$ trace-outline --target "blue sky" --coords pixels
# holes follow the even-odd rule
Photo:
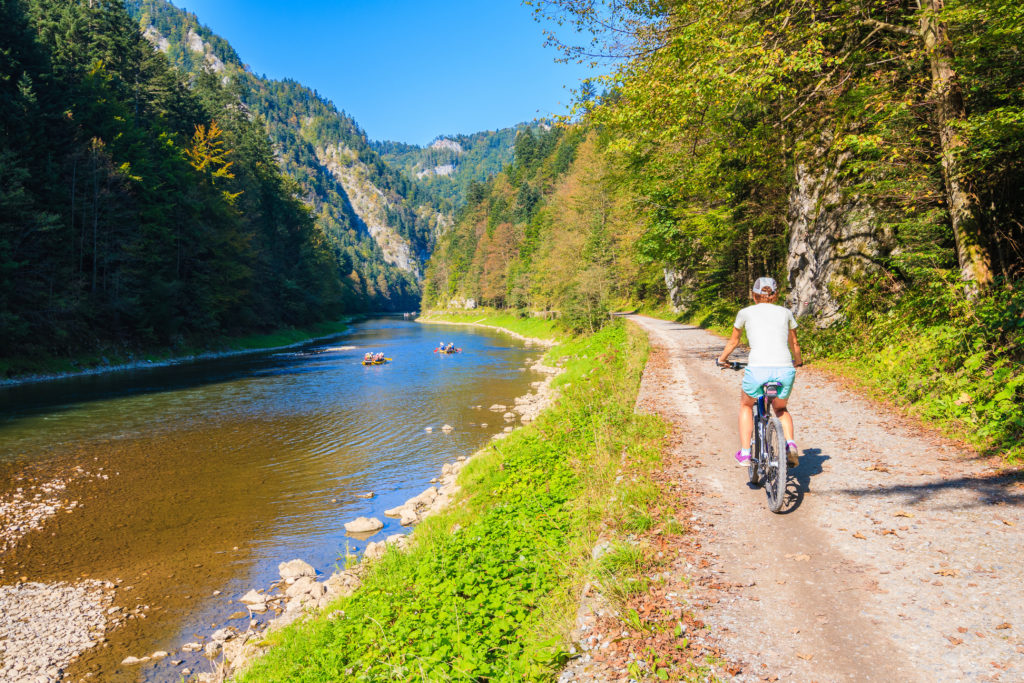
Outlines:
[[[439,3],[411,0],[318,0],[283,2],[279,0],[171,0],[197,15],[201,23],[227,39],[253,71],[275,78],[292,78],[316,90],[354,117],[370,138],[424,144],[441,134],[467,133],[510,126],[518,122],[565,112],[573,89],[586,74],[583,66],[554,63],[556,51],[543,47],[542,27],[533,20],[530,10],[517,0],[457,0]]]

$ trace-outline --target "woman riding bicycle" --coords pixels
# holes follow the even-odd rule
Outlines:
[[[752,291],[755,304],[738,311],[731,337],[717,362],[718,366],[727,366],[728,357],[740,343],[741,332],[745,327],[750,348],[749,361],[743,376],[739,422],[740,450],[734,457],[738,465],[746,467],[750,459],[750,445],[754,427],[752,410],[757,398],[763,394],[763,385],[767,382],[780,382],[782,386],[771,407],[781,422],[787,442],[787,462],[791,468],[799,464],[799,451],[794,441],[793,420],[787,406],[795,378],[795,368],[803,364],[795,330],[797,323],[790,310],[774,304],[778,297],[778,285],[772,277],[760,277],[754,283]]]

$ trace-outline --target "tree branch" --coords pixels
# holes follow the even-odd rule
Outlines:
[[[920,37],[920,32],[916,29],[880,21],[873,19],[865,19],[864,23],[877,29],[904,34],[916,37]]]

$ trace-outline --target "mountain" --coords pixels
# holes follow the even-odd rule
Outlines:
[[[487,181],[513,161],[513,149],[516,136],[520,131],[528,129],[538,131],[550,127],[544,122],[531,122],[492,131],[484,131],[468,135],[440,136],[425,147],[393,141],[373,142],[372,146],[391,167],[401,169],[411,178],[415,178],[421,187],[430,194],[440,206],[458,208],[464,204],[473,184]]]
[[[302,195],[343,266],[351,264],[351,278],[366,291],[372,308],[399,310],[417,307],[423,266],[431,251],[436,234],[446,226],[446,215],[437,209],[437,202],[410,177],[391,168],[371,144],[357,122],[315,91],[292,80],[271,80],[250,71],[230,44],[200,23],[197,17],[163,0],[127,0],[126,7],[138,21],[146,38],[177,67],[194,78],[210,70],[237,94],[244,106],[264,122],[281,168],[302,187]]]

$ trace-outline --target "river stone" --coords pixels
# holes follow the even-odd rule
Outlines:
[[[375,518],[359,517],[352,521],[344,524],[345,530],[350,533],[364,533],[373,532],[383,528],[384,524],[379,519]]]
[[[481,422],[480,425],[481,428],[485,428],[488,427],[488,423],[484,422]]]
[[[503,432],[508,433],[512,432],[514,428],[511,426],[506,426],[505,428],[504,426]]]
[[[183,645],[181,649],[184,652],[194,652],[202,650],[202,645],[197,642],[190,642]]]
[[[223,648],[221,643],[216,641],[208,642],[204,649],[204,655],[208,658],[212,659],[217,657],[222,652]]]
[[[239,602],[249,605],[265,605],[267,597],[258,593],[255,589],[251,590],[240,598]]]
[[[162,651],[156,651],[150,655],[150,658],[154,660],[159,660],[165,658],[169,656],[168,652],[160,650]]]
[[[453,427],[449,424],[445,424],[441,428],[443,432],[449,432],[453,431]]]
[[[281,578],[290,582],[295,580],[304,576],[311,576],[315,577],[316,573],[315,569],[307,563],[299,559],[295,559],[291,561],[280,563],[278,567]]]
[[[452,465],[449,463],[445,463],[442,467],[442,475],[446,475],[451,474],[452,470]]]
[[[503,414],[503,418],[507,421],[511,421],[515,419],[517,417],[516,416],[514,412],[508,411]]]
[[[138,658],[133,656],[129,656],[121,661],[121,665],[125,666],[129,666],[138,665],[149,661],[149,657]]]
[[[415,497],[406,502],[406,507],[410,507],[429,506],[438,495],[438,490],[434,487],[430,487]]]
[[[503,412],[507,410],[507,406],[500,404],[493,404],[489,409],[490,411],[497,412]]]
[[[415,523],[419,520],[418,516],[414,510],[408,507],[403,507],[400,522],[401,526],[407,526]]]
[[[427,427],[425,427],[425,432],[429,433],[433,431],[433,428],[429,426]]]
[[[400,517],[406,505],[402,505],[397,507],[385,510],[384,515],[388,517]]]
[[[299,596],[309,593],[314,585],[319,585],[312,577],[302,577],[286,589],[285,594],[289,599],[293,599]]]
[[[398,545],[404,544],[406,538],[405,534],[396,533],[390,535],[385,539],[385,543],[389,545],[400,544]]]
[[[387,544],[383,542],[372,542],[368,544],[364,552],[364,558],[367,560],[374,560],[380,558],[385,553]]]
[[[211,640],[220,642],[224,642],[233,638],[235,634],[234,630],[229,627],[219,629],[211,635]]]

